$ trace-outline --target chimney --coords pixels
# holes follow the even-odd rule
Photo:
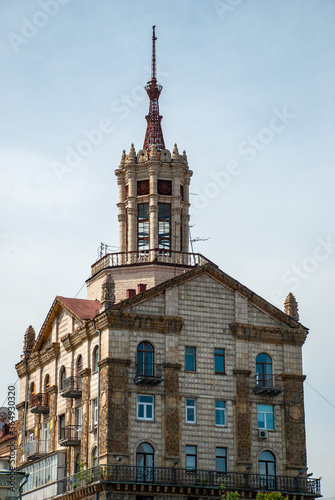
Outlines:
[[[127,299],[132,297],[136,295],[136,290],[134,289],[127,289],[126,292],[126,297]]]
[[[137,289],[137,293],[141,293],[145,291],[146,291],[146,286],[148,285],[144,284],[138,284]]]

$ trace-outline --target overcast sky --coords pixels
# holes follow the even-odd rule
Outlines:
[[[325,497],[334,497],[333,468],[335,461],[334,330],[333,325],[335,242],[334,217],[334,39],[335,2],[331,0],[122,0],[2,0],[0,7],[1,42],[0,53],[1,134],[0,239],[1,298],[0,407],[6,396],[7,385],[18,378],[13,365],[20,360],[25,329],[32,324],[37,334],[56,295],[75,297],[89,275],[101,241],[118,247],[116,170],[124,147],[128,152],[132,141],[137,151],[143,147],[148,101],[142,85],[150,78],[151,26],[157,24],[158,80],[164,87],[159,101],[166,149],[177,143],[180,151],[186,150],[193,175],[191,186],[192,238],[210,238],[204,242],[194,243],[194,250],[207,256],[224,271],[282,309],[285,296],[292,290],[299,303],[300,321],[311,330],[304,348],[305,397],[309,472],[323,477],[322,490]],[[78,296],[86,298],[84,288]]]

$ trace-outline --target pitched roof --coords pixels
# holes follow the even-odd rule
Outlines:
[[[93,318],[98,314],[99,314],[100,302],[95,300],[77,299],[73,298],[69,298],[58,296],[55,298],[68,310],[73,313],[79,318],[83,320],[89,320]]]

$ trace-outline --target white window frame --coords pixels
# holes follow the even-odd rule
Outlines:
[[[98,421],[98,413],[99,409],[98,404],[98,399],[96,398],[95,397],[92,401],[92,422],[93,426],[96,426]]]
[[[226,402],[222,400],[215,400],[215,425],[219,427],[225,427],[226,425]],[[221,412],[223,413],[223,417],[224,423],[222,424],[218,424],[216,421],[217,412]],[[222,408],[217,407],[217,402],[224,403],[224,407]]]
[[[196,424],[196,399],[190,398],[186,398],[185,403],[185,415],[186,423],[192,424]],[[193,411],[193,419],[192,416],[192,409]]]
[[[76,429],[77,439],[81,439],[82,420],[82,408],[83,407],[79,406],[75,408],[75,422],[77,427]]]
[[[146,421],[153,421],[154,419],[155,414],[154,410],[155,410],[154,406],[155,399],[153,395],[142,394],[138,394],[137,397],[137,405],[136,414],[137,420]],[[152,412],[152,416],[148,418],[148,409],[151,408]],[[141,401],[141,398],[151,398],[151,401]],[[140,409],[143,408],[143,416],[140,416]]]
[[[262,404],[257,404],[257,425],[258,429],[263,430],[274,430],[275,425],[274,420],[274,405]],[[263,414],[264,416],[264,427],[259,427],[258,416],[259,414]],[[268,425],[267,415],[272,415],[273,425],[273,427],[268,427],[267,423]],[[265,407],[264,406],[268,407],[272,409],[272,411],[269,411],[259,410],[260,405],[261,406]]]

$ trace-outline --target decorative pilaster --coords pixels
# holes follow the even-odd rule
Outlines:
[[[53,452],[56,448],[57,430],[57,400],[58,388],[56,384],[48,388],[47,392],[49,396],[49,449],[49,453]]]
[[[251,431],[251,418],[250,395],[249,378],[252,372],[249,370],[243,370],[235,369],[234,374],[236,378],[236,395],[235,418],[236,425],[235,430],[235,437],[237,457],[236,458],[237,465],[245,465],[251,462],[251,444],[252,440]]]
[[[129,429],[129,411],[128,404],[129,400],[128,391],[128,378],[129,366],[132,360],[112,358],[106,358],[98,362],[100,369],[100,394],[99,419],[99,464],[114,463],[117,455],[127,456],[129,453],[128,443]]]
[[[15,406],[18,411],[18,415],[17,434],[17,441],[16,458],[16,462],[17,466],[22,464],[23,463],[22,458],[23,454],[23,443],[25,440],[23,433],[24,422],[24,418],[25,406],[27,410],[27,406],[25,401],[23,401]]]
[[[83,463],[85,468],[89,467],[88,458],[88,430],[90,419],[89,409],[90,397],[90,377],[91,371],[88,367],[79,373],[82,381],[82,412],[81,435],[81,448],[80,452],[81,456],[81,460]]]
[[[180,441],[181,433],[179,411],[180,402],[179,401],[179,372],[181,368],[181,364],[164,364],[165,374],[164,373],[165,387],[165,410],[164,419],[165,441],[165,459],[168,460],[180,458]],[[172,465],[170,462],[166,465]]]
[[[303,383],[306,377],[303,375],[282,374],[284,390],[285,426],[286,458],[286,468],[294,470],[306,468],[306,448],[305,425],[304,404]]]

